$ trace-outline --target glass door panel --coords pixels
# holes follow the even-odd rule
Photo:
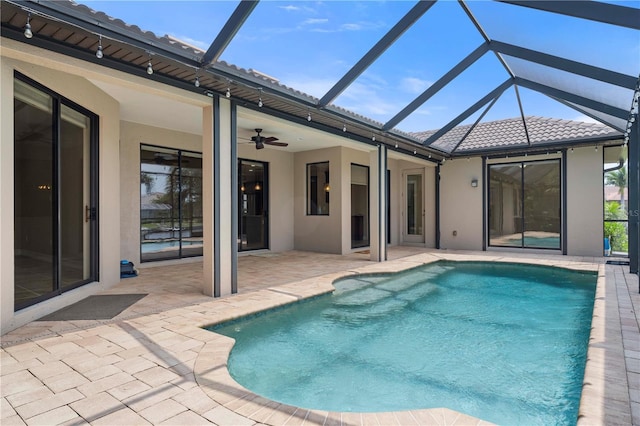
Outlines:
[[[14,184],[15,197],[14,236],[15,269],[14,284],[16,309],[23,307],[54,291],[56,287],[57,262],[55,256],[55,196],[56,190],[54,176],[54,131],[53,98],[45,93],[15,79],[14,120],[14,155],[15,159]]]
[[[353,248],[370,246],[369,237],[369,167],[353,164],[351,166],[351,247]]]
[[[405,220],[404,227],[405,241],[410,242],[420,243],[424,242],[424,206],[423,195],[424,191],[423,186],[423,171],[417,172],[410,172],[405,175]]]
[[[238,171],[239,175],[238,184],[239,217],[238,224],[238,250],[242,251],[262,249],[268,249],[268,221],[267,217],[268,187],[268,168],[266,163],[250,160],[238,159]]]
[[[523,205],[524,215],[523,246],[529,248],[545,248],[560,249],[560,237],[561,221],[560,212],[561,208],[560,185],[560,163],[556,160],[523,163],[523,172],[524,192]]]
[[[497,246],[522,247],[522,204],[521,199],[522,189],[521,164],[491,165],[489,171],[490,188],[489,199],[490,203],[489,212],[490,233],[489,238],[489,244]]]
[[[61,284],[66,287],[89,278],[90,274],[90,175],[89,158],[90,136],[89,132],[90,126],[89,118],[82,114],[73,110],[65,105],[61,105],[62,116],[60,130],[60,194],[61,198],[60,207],[61,273]]]
[[[182,153],[181,158],[181,218],[182,256],[191,256],[202,255],[203,247],[202,196],[202,158],[201,154],[191,153]]]

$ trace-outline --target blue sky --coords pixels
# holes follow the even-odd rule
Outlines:
[[[282,84],[320,98],[416,3],[404,1],[286,1],[262,0],[222,55],[222,60],[247,69],[251,68],[277,78]],[[384,123],[482,43],[483,39],[457,2],[446,0],[438,2],[345,91],[334,100],[334,104]],[[640,36],[639,32],[490,1],[468,1],[468,6],[491,38],[637,76],[640,71]],[[236,1],[96,1],[84,0],[80,2],[161,36],[167,34],[206,50],[237,5]],[[494,54],[488,54],[397,126],[400,130],[413,131],[436,129],[443,126],[505,80],[509,76]],[[591,121],[580,113],[534,92],[520,89],[525,114]],[[512,88],[504,94],[483,120],[507,118],[520,115],[515,92]],[[626,94],[605,85],[585,86],[586,95],[617,96],[624,105]],[[542,68],[531,68],[533,75],[544,75],[561,86],[569,87],[573,82],[569,76]],[[638,9],[640,1],[615,2]],[[514,68],[522,64],[514,61]]]

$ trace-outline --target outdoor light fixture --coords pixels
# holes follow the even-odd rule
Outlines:
[[[329,183],[326,183],[325,187],[324,188],[325,192],[329,192],[330,191],[330,187]]]
[[[346,122],[345,124],[344,122],[342,131],[345,132],[347,131]]]
[[[394,149],[395,147],[397,150],[398,146],[398,144],[397,141],[394,145]]]
[[[311,114],[312,113],[308,112],[307,119],[308,122],[311,122],[312,119]]]
[[[31,39],[33,36],[30,23],[30,14],[29,12],[27,19],[27,21],[24,28],[24,35],[27,39]]]
[[[478,187],[478,180],[475,178],[474,177],[471,181],[471,187],[475,188]]]
[[[595,149],[596,153],[598,151],[598,147],[596,144]]]
[[[263,102],[261,96],[258,101],[258,107],[262,108],[261,107],[263,106]]]
[[[98,59],[102,59],[104,55],[103,53],[103,49],[101,41],[102,40],[102,36],[100,34],[99,39],[99,43],[95,54]]]
[[[150,59],[149,59],[146,71],[148,75],[152,75],[154,71],[152,67],[152,64]]]
[[[372,137],[372,141],[375,142],[376,140],[375,134],[373,134]]]
[[[200,85],[199,77],[200,76],[196,75],[194,83],[194,85],[196,88],[201,86]]]
[[[226,98],[230,98],[231,96],[230,88],[227,88],[225,95]]]

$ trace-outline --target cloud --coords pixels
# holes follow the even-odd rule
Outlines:
[[[588,123],[594,123],[601,124],[600,122],[588,116],[584,115],[581,115],[573,119],[573,121],[576,121]]]
[[[206,42],[199,40],[194,39],[187,36],[168,34],[169,36],[173,38],[181,41],[185,43],[186,44],[193,46],[206,51],[209,47],[210,46],[210,42]]]
[[[406,92],[414,94],[419,94],[423,92],[432,84],[432,82],[414,77],[406,77],[401,80],[400,85],[400,89]]]
[[[296,11],[300,10],[300,8],[296,6],[292,5],[287,5],[285,6],[279,6],[279,8],[289,12]]]
[[[324,24],[329,22],[329,19],[325,18],[309,18],[304,21],[303,21],[301,25],[309,25]]]
[[[348,31],[358,31],[362,29],[364,27],[360,24],[356,23],[349,23],[345,24],[342,24],[340,28],[343,30]]]

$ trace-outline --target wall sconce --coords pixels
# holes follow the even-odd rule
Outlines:
[[[329,183],[326,183],[325,187],[324,188],[325,191],[328,192],[330,191],[330,187]]]
[[[475,188],[478,187],[478,180],[474,178],[471,181],[471,187]]]

